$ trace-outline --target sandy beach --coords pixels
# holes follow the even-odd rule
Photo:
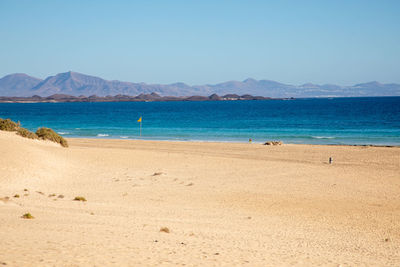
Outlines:
[[[114,140],[98,139],[68,139],[70,147],[65,149],[54,143],[22,138],[13,133],[0,131],[0,265],[15,266],[331,266],[400,266],[400,147],[372,147],[297,145],[267,146],[259,144]],[[22,219],[21,215],[30,212],[35,219]],[[78,196],[85,197],[86,202],[72,200]],[[329,156],[334,162],[328,165]]]

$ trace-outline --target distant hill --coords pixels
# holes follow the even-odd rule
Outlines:
[[[60,73],[54,76],[50,76],[43,80],[32,77],[21,73],[8,75],[0,79],[0,96],[31,96],[36,95],[44,97],[57,94],[77,96],[89,96],[94,95],[98,96],[125,95],[133,96],[135,95],[156,93],[162,96],[208,96],[214,94],[220,95],[233,94],[243,95],[248,94],[259,96],[278,98],[284,98],[293,97],[297,98],[304,97],[345,97],[368,96],[400,96],[400,84],[382,84],[378,82],[373,82],[358,84],[351,86],[341,86],[330,84],[320,85],[308,83],[301,85],[290,85],[268,80],[263,80],[247,79],[243,81],[232,81],[216,84],[190,86],[184,83],[162,84],[153,84],[124,82],[115,80],[110,81],[97,77],[69,71],[70,72]]]
[[[14,74],[8,75],[0,79],[0,95],[11,96],[28,96],[28,90],[34,87],[42,81],[41,79],[35,78],[22,73],[18,73]]]

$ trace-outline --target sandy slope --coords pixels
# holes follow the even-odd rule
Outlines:
[[[286,266],[290,265],[305,266],[317,265],[336,266],[400,266],[400,148],[290,145],[271,147],[254,144],[154,142],[140,141],[70,139],[70,148],[66,149],[51,143],[30,140],[5,132],[0,132],[0,204],[0,262],[12,266],[148,266],[171,265],[200,266]],[[19,217],[28,211],[36,218],[30,221]],[[84,196],[88,201],[84,203],[71,200],[76,196]],[[159,232],[161,227],[169,227],[170,233]],[[334,164],[326,164],[329,156],[333,156]],[[13,194],[20,194],[21,198],[13,198]],[[66,197],[58,198],[59,193]]]

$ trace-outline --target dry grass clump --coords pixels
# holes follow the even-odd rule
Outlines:
[[[25,213],[25,214],[21,216],[21,218],[28,219],[34,219],[34,217],[29,213]]]
[[[39,128],[36,132],[36,135],[41,139],[45,140],[49,140],[60,144],[64,147],[68,147],[68,144],[66,140],[62,137],[56,133],[56,132],[49,128],[41,127],[43,128]]]
[[[0,130],[7,131],[16,131],[19,136],[20,134],[20,136],[32,139],[38,139],[38,136],[34,133],[22,127],[21,126],[19,122],[17,123],[9,119],[1,119],[0,117]]]
[[[64,147],[68,147],[68,144],[66,140],[55,132],[52,129],[43,127],[38,129],[35,134],[32,132],[22,127],[21,126],[19,122],[17,123],[9,119],[4,119],[0,118],[0,130],[7,131],[12,131],[17,132],[17,134],[23,137],[29,138],[32,139],[36,139],[49,140],[60,144]]]
[[[24,128],[20,127],[17,131],[17,134],[23,137],[31,139],[38,139],[38,136],[34,133]]]
[[[72,200],[77,201],[81,201],[85,202],[88,201],[84,198],[86,197],[78,196],[76,197]]]
[[[15,194],[14,197],[15,198],[19,198],[21,196],[19,194]]]
[[[160,230],[160,232],[169,233],[170,233],[170,232],[169,228],[165,227],[161,227]]]
[[[55,197],[57,195],[53,193],[54,194],[49,194],[48,197]]]
[[[59,196],[58,194],[58,198],[64,198],[64,195],[60,194]]]
[[[17,131],[20,127],[20,122],[16,123],[9,119],[4,119],[0,118],[0,130],[5,131]]]

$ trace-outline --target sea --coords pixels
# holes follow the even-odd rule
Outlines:
[[[134,102],[70,103],[0,103],[0,118],[9,118],[15,121],[20,121],[22,126],[33,131],[42,126],[52,128],[66,138],[102,138],[189,141],[247,142],[251,141],[258,143],[275,140],[293,144],[336,144],[359,145],[400,145],[400,97],[364,97],[360,98],[324,98],[280,100],[218,101],[191,102],[187,101],[169,102]],[[142,116],[142,123],[137,121]]]

